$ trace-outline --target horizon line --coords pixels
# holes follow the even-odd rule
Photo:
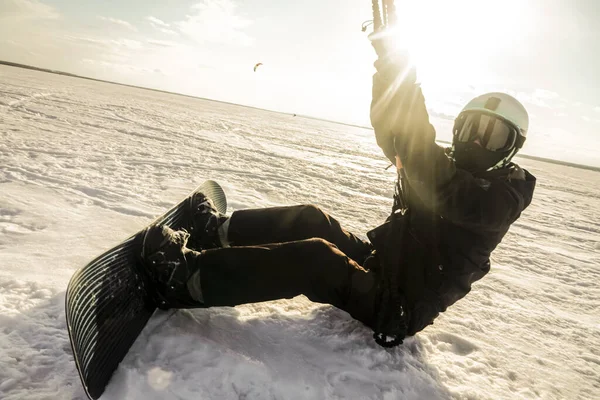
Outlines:
[[[176,92],[148,87],[123,83],[85,76],[63,71],[56,70],[8,61],[0,60],[0,64],[11,67],[27,69],[70,77],[89,80],[133,88],[152,91],[202,100],[215,102],[269,112],[280,114],[287,114],[299,117],[347,126],[370,130],[374,130],[372,127],[307,115],[281,111],[277,111],[258,107],[245,104],[235,103]],[[519,158],[530,159],[537,161],[589,170],[600,172],[600,166],[596,166],[535,156],[522,153],[518,153],[515,157]],[[450,142],[442,140],[435,140],[440,143],[450,144]]]

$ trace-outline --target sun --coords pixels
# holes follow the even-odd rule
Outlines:
[[[520,0],[505,0],[501,2],[491,2],[483,0],[423,0],[397,3],[398,23],[393,33],[397,38],[396,42],[399,47],[408,48],[419,73],[419,79],[438,85],[451,84],[472,84],[486,76],[486,67],[501,49],[506,50],[519,45],[521,38],[533,29],[534,19],[526,1]]]

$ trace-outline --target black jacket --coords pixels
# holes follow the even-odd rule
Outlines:
[[[407,180],[409,212],[398,224],[408,224],[409,235],[405,235],[395,249],[377,249],[383,251],[399,251],[401,256],[398,267],[398,285],[405,298],[408,310],[408,334],[412,335],[433,322],[437,315],[470,291],[472,283],[482,278],[490,269],[490,255],[503,238],[510,226],[531,202],[536,180],[530,173],[513,164],[506,168],[475,176],[468,172],[457,168],[441,146],[435,144],[435,130],[430,123],[421,89],[414,81],[414,70],[402,70],[401,63],[382,65],[375,64],[378,70],[374,77],[371,117],[378,144],[392,162],[396,154],[400,157]],[[400,75],[406,78],[400,83],[393,84]]]

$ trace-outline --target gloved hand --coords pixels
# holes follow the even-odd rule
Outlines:
[[[388,54],[392,53],[396,50],[393,42],[393,38],[390,30],[385,27],[383,27],[367,35],[378,57],[381,59],[385,58]]]
[[[395,35],[393,30],[390,30],[385,27],[369,35],[369,38],[378,58],[374,64],[380,76],[389,83],[394,81],[402,73],[405,81],[416,82],[416,72],[411,64],[410,55],[408,49],[400,47],[397,43],[398,39]]]

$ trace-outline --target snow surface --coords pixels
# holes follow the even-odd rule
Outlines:
[[[0,399],[85,399],[72,358],[63,309],[65,288],[73,272],[103,251],[137,231],[207,178],[219,180],[228,194],[231,210],[312,202],[334,215],[348,228],[362,235],[385,218],[391,206],[394,173],[383,171],[386,164],[369,130],[220,103],[8,67],[0,67]],[[435,324],[394,350],[383,350],[373,342],[370,331],[345,313],[330,306],[310,302],[306,297],[228,308],[157,313],[120,366],[102,399],[111,399],[541,399],[600,399],[600,219],[600,173],[529,160],[520,160],[539,179],[534,201],[494,253],[492,272],[473,287],[472,293],[441,316]]]

